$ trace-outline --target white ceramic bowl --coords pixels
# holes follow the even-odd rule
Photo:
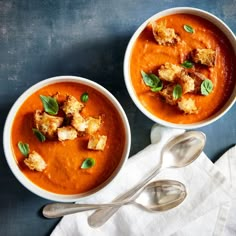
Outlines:
[[[119,103],[116,99],[110,92],[100,85],[90,80],[84,78],[73,76],[58,76],[60,77],[55,77],[44,80],[34,85],[25,91],[17,100],[13,105],[7,117],[4,128],[3,139],[3,143],[5,155],[8,164],[11,170],[20,183],[26,187],[29,190],[37,195],[46,199],[63,202],[72,202],[82,198],[90,196],[94,194],[108,185],[117,175],[123,166],[128,157],[130,149],[131,139],[129,123],[125,113],[123,109]],[[113,105],[119,114],[125,129],[125,143],[123,153],[120,161],[118,165],[112,174],[107,180],[97,187],[85,193],[67,195],[69,194],[58,194],[51,192],[45,190],[39,187],[29,180],[22,172],[19,168],[15,160],[11,145],[11,133],[14,117],[18,109],[29,96],[41,88],[51,84],[57,83],[60,82],[72,82],[86,85],[96,90],[100,93],[104,95]]]
[[[152,16],[139,26],[131,38],[129,42],[125,53],[123,69],[124,71],[124,77],[126,86],[130,96],[135,104],[142,113],[149,118],[155,122],[168,127],[189,129],[193,129],[208,125],[222,117],[233,105],[236,99],[236,82],[234,88],[234,89],[229,99],[219,111],[210,117],[202,121],[190,124],[178,124],[169,122],[159,118],[146,109],[140,101],[137,96],[131,81],[130,68],[130,59],[133,47],[138,37],[148,24],[153,21],[165,16],[182,13],[187,14],[195,15],[205,19],[212,23],[220,29],[225,35],[228,39],[232,46],[234,54],[236,58],[236,38],[234,34],[226,24],[221,20],[212,14],[208,12],[196,8],[184,7],[176,7],[178,8],[173,8],[162,11]]]

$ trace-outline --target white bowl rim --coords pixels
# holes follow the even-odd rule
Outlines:
[[[99,84],[93,81],[79,76],[64,75],[62,76],[57,76],[45,79],[35,84],[27,89],[15,102],[12,106],[7,116],[4,127],[3,134],[3,147],[5,156],[9,167],[14,175],[22,185],[35,194],[45,199],[62,202],[74,202],[85,198],[90,197],[106,188],[117,176],[122,170],[122,168],[127,160],[129,155],[131,143],[131,135],[129,123],[126,115],[122,107],[116,98],[109,91]],[[48,191],[38,186],[32,182],[23,174],[19,168],[12,152],[11,143],[11,133],[13,118],[19,108],[25,100],[29,96],[41,88],[54,83],[59,83],[62,82],[75,82],[80,84],[84,84],[96,90],[100,93],[104,95],[113,105],[119,114],[124,126],[125,131],[126,139],[121,161],[112,174],[107,180],[100,185],[90,191],[84,193],[78,194],[59,194]]]
[[[226,36],[230,42],[233,49],[236,56],[236,37],[229,27],[220,19],[211,13],[204,10],[198,8],[188,7],[175,7],[173,8],[169,8],[165,10],[159,12],[153,15],[143,22],[136,30],[129,41],[125,52],[124,59],[123,69],[125,84],[129,94],[135,104],[140,111],[147,117],[153,121],[161,125],[173,128],[187,129],[194,129],[206,126],[221,118],[234,104],[236,100],[236,81],[234,88],[230,97],[228,100],[220,110],[210,117],[202,121],[190,124],[178,124],[166,121],[161,119],[154,115],[143,106],[137,97],[131,81],[129,78],[130,76],[130,63],[129,58],[132,51],[133,45],[139,35],[148,24],[152,21],[165,16],[170,15],[181,13],[194,15],[199,16],[209,21],[218,27]]]

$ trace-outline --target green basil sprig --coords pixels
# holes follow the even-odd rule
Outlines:
[[[24,143],[21,141],[18,142],[18,147],[21,153],[26,157],[28,156],[30,149],[29,148],[29,144],[25,143]]]
[[[34,134],[40,142],[44,142],[46,139],[46,138],[38,129],[32,128],[32,130]]]
[[[59,110],[59,106],[57,100],[54,98],[53,97],[40,95],[40,98],[43,104],[45,112],[46,112],[51,115],[57,115],[57,114]]]
[[[86,102],[88,101],[89,97],[88,93],[86,92],[82,94],[81,97],[81,101],[85,103]]]
[[[196,31],[192,28],[192,26],[186,24],[183,26],[185,31],[192,34],[193,33]]]
[[[148,74],[143,71],[141,71],[142,78],[145,84],[146,85],[150,87],[151,89],[151,91],[156,92],[160,91],[163,87],[163,84],[161,80],[154,74]]]
[[[195,65],[190,61],[186,60],[180,65],[183,67],[188,69],[193,67]]]
[[[207,79],[205,79],[201,84],[201,94],[206,96],[212,92],[213,88],[213,84],[211,80]]]
[[[182,88],[180,84],[179,84],[175,85],[175,86],[173,90],[173,96],[174,100],[175,100],[179,99],[182,95]]]
[[[81,166],[81,169],[86,169],[90,168],[94,166],[96,162],[95,163],[95,159],[91,158],[86,158],[83,162]]]

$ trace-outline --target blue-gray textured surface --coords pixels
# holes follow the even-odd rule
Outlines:
[[[124,85],[122,67],[124,53],[128,42],[132,34],[141,23],[155,13],[166,8],[181,6],[197,7],[210,12],[222,19],[231,28],[234,33],[236,32],[236,0],[207,0],[203,1],[183,0],[144,0],[96,0],[56,0],[41,1],[35,0],[0,0],[0,129],[2,133],[6,116],[11,106],[21,93],[36,82],[57,75],[77,75],[89,78],[103,85],[114,94],[124,107],[131,125],[132,133],[132,145],[131,154],[135,153],[149,144],[149,133],[153,122],[144,117],[139,110],[135,107],[127,93]],[[0,235],[8,236],[49,235],[58,220],[46,220],[41,215],[41,207],[49,201],[38,197],[23,188],[10,171],[5,160],[2,147],[0,153]],[[201,129],[207,136],[207,143],[205,149],[206,154],[214,161],[230,147],[236,143],[236,105],[222,118],[213,124]]]

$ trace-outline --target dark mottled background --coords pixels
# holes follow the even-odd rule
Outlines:
[[[75,1],[71,0],[40,0],[0,0],[0,129],[2,134],[5,120],[9,109],[22,92],[38,81],[57,75],[76,75],[88,78],[101,84],[114,94],[126,111],[132,129],[132,141],[131,156],[149,144],[149,133],[153,122],[149,120],[135,107],[126,90],[123,80],[123,57],[128,42],[132,34],[141,23],[155,13],[171,7],[186,6],[196,7],[209,11],[223,20],[236,33],[236,0],[219,0],[215,1],[209,0],[202,1],[184,0],[144,0],[79,0]],[[41,215],[41,207],[49,201],[38,197],[22,187],[11,172],[5,160],[2,145],[0,151],[0,235],[7,236],[49,235],[58,221],[45,219]],[[235,104],[226,115],[213,124],[201,129],[207,136],[207,143],[205,149],[206,154],[214,161],[218,158],[230,147],[236,143],[236,109]]]

